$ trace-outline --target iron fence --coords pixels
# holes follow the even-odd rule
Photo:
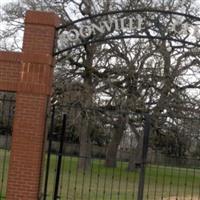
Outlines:
[[[128,111],[112,111],[90,108],[79,108],[71,106],[67,108],[54,108],[51,121],[51,126],[48,138],[49,143],[46,168],[46,174],[44,190],[44,199],[71,199],[114,200],[118,199],[123,200],[135,199],[139,200],[148,199],[200,199],[200,173],[199,164],[200,160],[199,115],[193,113],[191,115],[183,109],[177,102],[177,106],[181,108],[181,112],[178,108],[172,109],[173,117],[168,114],[172,111],[167,110],[167,115],[163,112],[158,110],[154,112],[160,112],[159,116],[155,116],[150,111],[149,115],[142,113],[132,113]],[[148,34],[145,31],[135,30],[136,32],[129,32],[117,35],[111,35],[112,31],[99,36],[92,33],[87,39],[83,39],[77,42],[63,48],[62,45],[55,50],[54,54],[60,61],[64,53],[78,48],[84,46],[97,43],[101,44],[111,40],[128,39],[144,39],[174,42],[179,45],[173,48],[199,47],[198,42],[188,41],[186,37],[184,40],[180,39],[182,34],[179,30],[177,35],[167,32],[167,34],[159,33],[154,35]],[[167,24],[173,23],[172,18],[177,16],[182,17],[185,21],[198,22],[200,19],[191,15],[176,12],[151,9],[137,9],[133,10],[123,10],[107,12],[94,15],[73,21],[69,24],[65,24],[57,28],[57,32],[65,35],[70,33],[70,28],[74,25],[78,25],[83,27],[85,22],[90,20],[99,21],[95,19],[111,16],[132,15],[136,19],[138,14],[150,13],[170,18]],[[159,26],[166,23],[165,22],[155,23],[156,29],[161,30]],[[188,119],[184,115],[189,115]],[[64,116],[62,113],[68,113]],[[71,100],[71,92],[69,96]]]
[[[0,199],[5,199],[6,197],[7,176],[8,170],[10,152],[10,145],[12,129],[12,124],[14,113],[15,101],[15,97],[12,95],[14,94],[1,93],[0,96]]]
[[[116,112],[90,108],[85,110],[78,108],[70,108],[70,110],[59,109],[54,107],[51,118],[50,129],[48,139],[48,145],[46,168],[46,175],[44,187],[44,199],[73,199],[80,200],[84,199],[99,200],[117,200],[167,199],[200,199],[200,176],[199,143],[198,139],[199,135],[199,123],[198,118],[179,119],[179,124],[173,124],[172,117],[165,118],[165,120],[156,119],[163,122],[157,127],[155,127],[153,117],[143,113],[133,113],[125,111]],[[113,133],[118,128],[123,128],[123,134],[117,139],[118,134]],[[90,134],[81,141],[86,127],[89,127]],[[117,126],[126,124],[123,127]],[[167,123],[170,121],[171,126]],[[84,120],[86,118],[91,121]],[[111,117],[113,121],[109,121]],[[83,111],[84,114],[80,115]],[[95,128],[93,127],[95,122]],[[99,123],[97,127],[96,123]]]

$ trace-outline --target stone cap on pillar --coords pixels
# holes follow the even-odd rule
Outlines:
[[[60,19],[54,12],[50,12],[34,11],[27,11],[25,21],[26,24],[31,24],[44,25],[48,26],[57,27],[60,25]]]

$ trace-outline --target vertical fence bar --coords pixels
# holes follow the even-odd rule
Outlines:
[[[138,193],[137,200],[143,200],[144,189],[145,179],[145,168],[147,159],[148,147],[149,140],[150,126],[150,118],[149,114],[145,114],[144,116],[145,120],[144,125],[144,131],[143,144],[142,155],[141,162],[141,166],[139,178]]]
[[[66,114],[63,115],[62,130],[60,138],[60,144],[58,156],[57,168],[56,173],[55,187],[54,191],[54,195],[53,200],[57,200],[59,198],[58,193],[59,189],[60,175],[61,170],[62,158],[64,144],[64,140],[66,128],[66,118],[67,118]]]
[[[52,137],[54,128],[55,112],[55,105],[53,105],[51,118],[50,131],[48,135],[49,144],[48,145],[48,153],[47,158],[46,169],[45,178],[44,193],[44,200],[46,200],[47,195],[48,183],[49,176],[50,164],[51,153],[52,141]]]

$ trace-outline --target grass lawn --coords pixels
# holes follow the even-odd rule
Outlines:
[[[3,199],[4,199],[6,191],[7,180],[8,166],[9,159],[10,155],[9,151],[3,150],[0,149],[0,200]]]
[[[92,165],[90,170],[85,172],[78,172],[77,169],[78,158],[74,157],[63,157],[60,191],[60,199],[65,200],[132,200],[137,198],[138,185],[139,171],[131,172],[127,172],[127,162],[118,162],[118,166],[116,169],[104,168],[104,160],[98,160],[96,159],[92,161]],[[148,165],[146,169],[144,199],[156,200],[176,196],[183,197],[183,196],[187,197],[191,200],[194,197],[199,200],[200,200],[200,169],[191,169],[150,165]],[[0,196],[5,196],[9,153],[4,151],[0,150]],[[52,200],[55,182],[55,175],[57,159],[55,155],[52,155],[50,168],[47,200]]]
[[[60,195],[61,199],[78,200],[109,200],[107,199],[116,200],[131,200],[136,199],[138,188],[139,171],[133,172],[127,172],[127,162],[118,162],[118,166],[116,169],[104,168],[104,160],[93,160],[91,170],[84,172],[78,172],[77,169],[78,158],[72,157],[64,157],[63,160],[60,190]],[[189,198],[196,197],[200,198],[200,169],[191,169],[171,167],[148,165],[146,169],[145,186],[144,199],[160,199],[175,196],[183,197],[184,196]],[[49,182],[48,193],[48,199],[52,199],[52,195],[55,182],[56,156],[51,156],[51,162]]]

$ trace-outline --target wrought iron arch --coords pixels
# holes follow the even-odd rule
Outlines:
[[[104,13],[101,13],[86,17],[79,19],[76,20],[60,26],[57,29],[58,32],[63,31],[70,28],[71,26],[76,24],[80,22],[82,22],[100,17],[116,15],[117,14],[133,14],[152,13],[166,15],[177,16],[184,17],[188,20],[192,20],[200,23],[200,17],[195,16],[190,14],[186,14],[184,13],[166,10],[150,9],[133,9],[131,10],[126,10],[112,11]],[[76,44],[71,44],[73,45],[67,47],[60,50],[56,50],[54,53],[54,56],[57,56],[67,51],[83,46],[88,44],[105,42],[110,40],[129,39],[131,38],[136,39],[165,40],[181,43],[184,45],[189,45],[195,47],[200,47],[200,43],[192,42],[194,41],[189,41],[182,39],[174,38],[169,36],[165,37],[158,36],[142,35],[130,34],[132,35],[120,35],[96,39],[92,39]]]

